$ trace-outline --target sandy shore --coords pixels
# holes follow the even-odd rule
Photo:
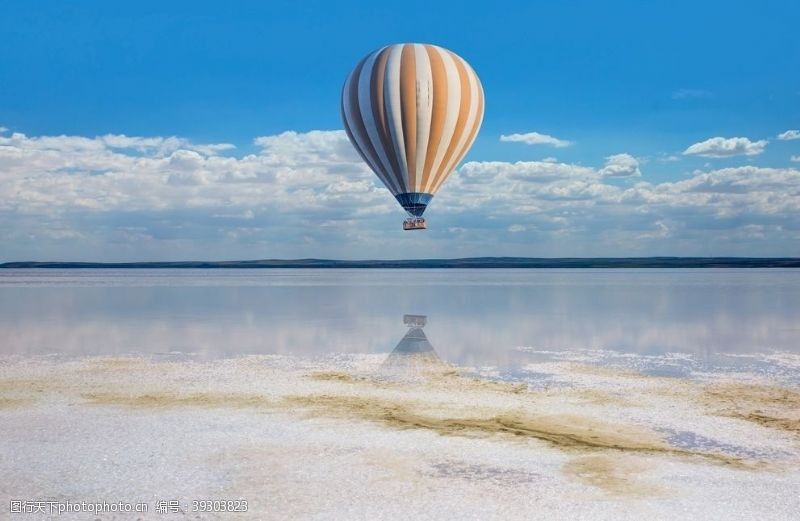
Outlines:
[[[558,518],[581,519],[795,519],[800,505],[800,393],[793,381],[744,372],[700,375],[692,378],[655,377],[630,368],[600,366],[565,357],[541,361],[522,368],[515,382],[494,379],[490,368],[475,370],[452,367],[429,353],[411,356],[362,355],[303,358],[264,356],[196,362],[187,357],[142,357],[77,359],[14,357],[0,359],[0,510],[7,517],[11,500],[145,502],[148,514],[53,514],[52,519],[325,519]],[[247,512],[227,513],[192,512],[194,500],[247,500]],[[182,513],[156,513],[158,501],[179,501]],[[784,374],[797,375],[796,359],[776,359]],[[11,519],[47,518],[40,514],[12,514]]]

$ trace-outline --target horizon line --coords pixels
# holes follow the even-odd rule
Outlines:
[[[793,268],[800,267],[800,257],[685,256],[611,257],[502,257],[421,258],[417,259],[334,259],[314,258],[231,260],[216,261],[194,260],[172,261],[119,261],[111,262],[89,261],[9,261],[0,263],[0,268],[8,269],[37,268],[121,268],[330,268],[560,268],[597,268],[646,267],[650,268],[671,267],[789,267]]]

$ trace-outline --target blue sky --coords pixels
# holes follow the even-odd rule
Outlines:
[[[8,2],[0,5],[0,128],[0,259],[151,259],[301,257],[437,257],[457,255],[800,255],[800,140],[785,132],[800,128],[800,41],[795,34],[800,8],[796,2],[540,2],[505,2],[472,6],[459,2],[405,2],[404,6],[375,2],[274,2]],[[398,230],[402,213],[351,153],[340,131],[339,96],[344,77],[364,54],[384,44],[407,41],[430,42],[452,49],[470,62],[482,80],[486,97],[485,123],[469,156],[429,209],[431,231],[413,236]],[[555,137],[569,146],[538,144],[532,133]],[[354,194],[350,203],[341,195],[346,187]],[[520,142],[499,139],[521,133]]]

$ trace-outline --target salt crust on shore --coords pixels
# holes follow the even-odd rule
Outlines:
[[[200,362],[142,357],[73,359],[14,357],[0,360],[0,511],[7,513],[10,499],[92,501],[147,501],[152,511],[144,518],[315,519],[350,518],[393,519],[490,518],[649,519],[795,519],[800,506],[800,391],[791,384],[749,373],[711,374],[689,379],[648,375],[634,369],[593,365],[578,355],[528,364],[513,383],[492,378],[492,369],[455,368],[429,357],[387,360],[385,355],[332,356],[318,359],[263,356]],[[155,500],[238,499],[249,501],[249,513],[180,516],[154,513]],[[102,519],[130,519],[136,516],[103,514]],[[86,514],[56,519],[88,519]]]

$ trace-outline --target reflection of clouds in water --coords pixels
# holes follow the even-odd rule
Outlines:
[[[388,350],[396,340],[397,320],[390,317],[347,317],[342,319],[262,317],[246,314],[237,317],[171,316],[156,317],[90,316],[77,320],[70,317],[20,317],[10,324],[7,319],[0,322],[4,348],[16,353],[108,354],[130,352],[195,352],[221,356],[245,353],[322,354],[341,352],[362,353]],[[788,323],[780,317],[754,317],[738,322],[731,318],[710,324],[630,321],[625,328],[607,324],[601,319],[587,319],[570,325],[554,323],[546,318],[528,317],[493,317],[489,314],[479,323],[444,315],[427,329],[436,337],[439,352],[450,361],[474,365],[511,363],[519,357],[516,348],[523,346],[546,350],[567,351],[589,347],[645,354],[661,354],[669,352],[691,353],[703,359],[717,352],[744,354],[762,351],[796,351],[798,335],[788,330]]]
[[[253,354],[272,354],[309,356],[340,352],[359,353],[371,352],[377,346],[389,345],[396,337],[389,328],[383,328],[384,333],[372,332],[367,339],[355,339],[352,329],[344,329],[334,324],[299,322],[281,327],[247,322],[221,322],[212,320],[175,321],[169,320],[142,321],[138,320],[120,322],[101,320],[75,324],[68,321],[52,322],[30,322],[4,333],[3,348],[0,353],[37,354],[62,353],[68,355],[85,355],[139,353],[166,353],[171,352],[194,353],[211,358]]]
[[[717,353],[743,354],[773,351],[797,351],[800,337],[800,272],[745,270],[259,270],[201,270],[193,274],[175,269],[95,274],[95,270],[78,271],[76,286],[93,277],[106,281],[97,287],[53,287],[53,274],[45,269],[7,283],[6,273],[0,273],[0,333],[3,353],[33,353],[100,354],[179,351],[201,353],[211,357],[253,353],[310,354],[388,352],[397,343],[398,316],[412,309],[436,318],[424,331],[434,339],[441,357],[458,365],[519,367],[531,359],[516,349],[521,346],[547,350],[599,349],[646,355],[683,352],[703,361]]]
[[[766,312],[738,316],[725,310],[714,310],[690,319],[666,315],[654,316],[645,311],[631,309],[627,316],[616,318],[606,309],[599,308],[594,315],[585,313],[570,319],[554,316],[546,311],[524,316],[493,316],[489,314],[480,321],[468,321],[446,324],[446,317],[440,317],[430,330],[439,340],[440,352],[449,359],[475,364],[501,362],[497,357],[503,351],[509,359],[517,359],[510,351],[521,347],[557,351],[572,351],[589,348],[647,355],[660,355],[668,353],[682,353],[691,354],[702,360],[719,353],[740,354],[777,351],[798,351],[800,333],[791,330],[792,325],[799,317],[772,315]]]

